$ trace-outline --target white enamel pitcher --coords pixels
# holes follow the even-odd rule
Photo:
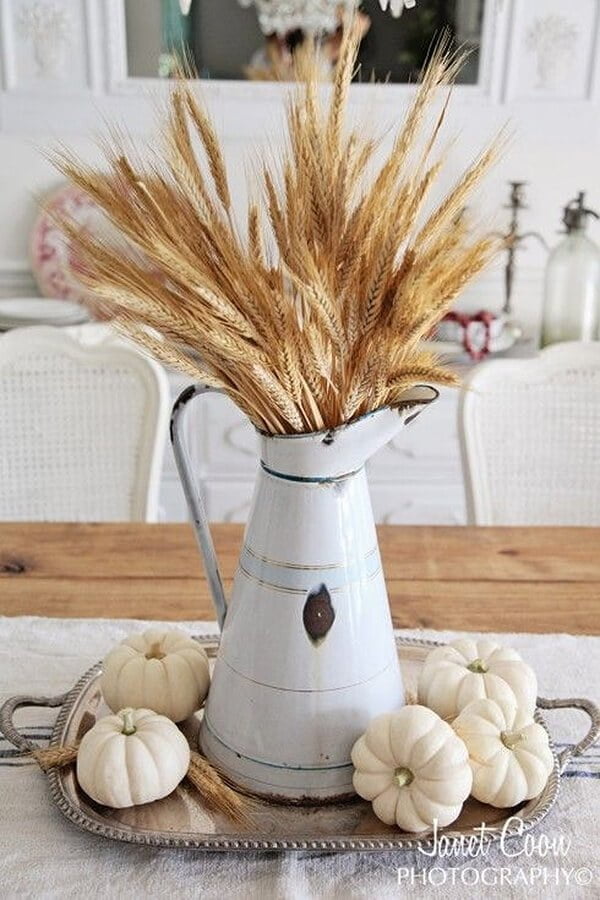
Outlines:
[[[200,733],[201,751],[237,785],[256,794],[298,802],[324,802],[353,794],[350,749],[373,717],[404,705],[403,689],[365,471],[366,461],[438,395],[432,387],[422,386],[412,390],[400,408],[383,408],[336,429],[303,435],[277,436],[260,435],[261,459],[249,518],[230,600],[226,603],[203,503],[191,467],[182,425],[188,401],[210,389],[195,385],[183,392],[173,408],[171,434],[176,461],[196,532],[222,633],[220,646]]]

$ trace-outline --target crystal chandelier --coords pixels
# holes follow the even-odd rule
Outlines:
[[[267,35],[275,33],[282,36],[297,29],[313,34],[334,32],[339,25],[339,12],[354,11],[359,5],[361,0],[303,0],[237,0],[242,6],[247,7],[254,5],[256,8],[259,24],[263,33]]]
[[[381,8],[385,11],[389,6],[392,16],[396,18],[400,17],[405,7],[407,9],[414,8],[416,5],[416,0],[379,0]]]
[[[339,25],[339,13],[358,9],[361,0],[237,0],[242,7],[256,6],[259,23],[264,35],[276,33],[282,36],[293,30],[300,29],[312,33],[333,33]],[[390,9],[392,16],[398,18],[402,13],[404,8],[414,8],[417,0],[378,0],[383,11]],[[179,0],[182,14],[187,15],[190,10],[192,0]]]

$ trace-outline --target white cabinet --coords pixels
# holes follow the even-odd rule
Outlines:
[[[376,522],[380,524],[421,525],[457,525],[466,524],[466,514],[463,484],[432,484],[425,481],[405,484],[399,479],[387,483],[370,481],[371,498]]]
[[[456,419],[457,401],[456,391],[444,390],[437,401],[375,456],[368,465],[369,481],[376,522],[394,524],[465,524],[465,508]],[[259,457],[257,436],[251,425],[228,399],[216,394],[195,399],[188,416],[188,441],[209,517],[212,521],[245,522],[249,510]],[[161,514],[164,521],[183,521],[188,517],[171,449],[166,448],[161,491]],[[171,375],[173,400],[187,383],[181,379]]]

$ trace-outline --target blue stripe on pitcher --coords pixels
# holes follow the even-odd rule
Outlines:
[[[325,565],[303,565],[274,560],[268,560],[246,545],[241,549],[240,570],[246,576],[268,587],[300,594],[306,593],[313,589],[316,581],[322,581],[327,584],[328,591],[333,592],[343,590],[352,584],[370,581],[381,573],[381,562],[377,547],[371,549],[363,558],[348,565],[339,564]]]

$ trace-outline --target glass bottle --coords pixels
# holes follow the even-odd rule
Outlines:
[[[586,234],[587,221],[590,216],[600,218],[596,212],[584,206],[584,193],[580,192],[577,197],[565,207],[563,219],[566,229],[566,238],[551,252],[546,269],[544,306],[541,342],[542,347],[565,341],[591,341],[599,338],[600,310],[600,249]]]

